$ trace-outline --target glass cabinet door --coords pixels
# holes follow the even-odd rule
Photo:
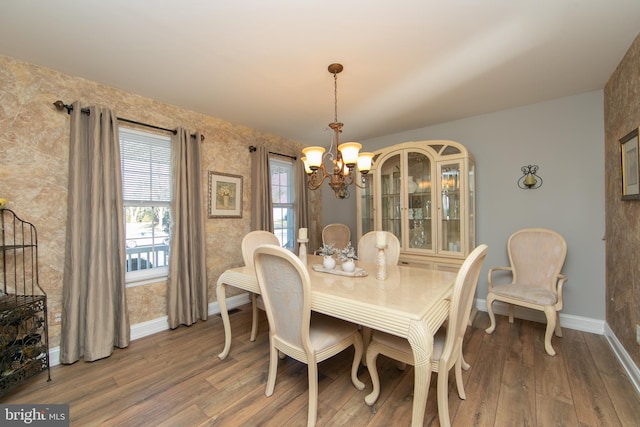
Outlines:
[[[361,188],[359,193],[360,197],[360,236],[375,230],[374,217],[374,183],[373,174],[370,173],[363,176],[363,188]],[[355,245],[357,242],[354,242],[354,247]]]
[[[453,162],[440,164],[440,187],[441,191],[440,210],[440,251],[458,252],[462,252],[461,238],[462,234],[460,181],[460,162]]]
[[[401,202],[402,190],[401,188],[402,182],[400,178],[401,170],[401,157],[399,153],[386,158],[379,168],[380,176],[381,211],[380,214],[380,226],[381,230],[388,231],[392,233],[401,240]]]
[[[422,153],[410,151],[407,154],[407,181],[408,201],[407,205],[408,235],[408,248],[413,249],[425,249],[429,250],[433,249],[432,214],[432,187],[431,177],[432,163],[429,157]]]

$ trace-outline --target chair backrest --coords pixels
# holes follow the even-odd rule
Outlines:
[[[307,357],[302,354],[310,355],[312,346],[310,342],[309,333],[311,311],[310,288],[310,280],[308,270],[298,257],[288,250],[275,245],[260,245],[254,252],[254,262],[257,278],[265,305],[271,336],[279,342],[284,344],[300,356],[284,352],[302,361]]]
[[[279,241],[275,234],[268,231],[258,230],[247,233],[243,238],[241,244],[242,254],[244,262],[246,266],[253,266],[254,256],[254,252],[257,247],[264,244],[268,244],[279,245]]]
[[[351,240],[350,229],[344,224],[336,223],[332,223],[334,224],[329,224],[323,228],[322,235],[322,241],[325,245],[333,243],[335,249],[342,249],[346,247]]]
[[[443,351],[442,357],[451,360],[451,356],[460,351],[468,322],[480,272],[488,250],[488,245],[482,244],[475,248],[467,257],[461,267],[456,277],[451,297],[446,339]]]
[[[363,262],[375,263],[378,255],[378,250],[376,247],[376,231],[372,231],[363,235],[358,242],[357,255],[359,260]],[[386,265],[397,265],[399,260],[400,252],[400,243],[397,237],[391,232],[387,232],[387,248],[385,249]]]
[[[513,283],[541,288],[555,292],[555,286],[557,282],[557,275],[561,272],[566,256],[567,248],[565,240],[558,232],[541,228],[529,228],[517,231],[510,236],[507,246],[510,264],[513,270]]]

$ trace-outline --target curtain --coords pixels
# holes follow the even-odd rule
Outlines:
[[[294,161],[293,170],[294,168],[295,196],[295,210],[294,215],[296,219],[296,232],[301,228],[309,228],[309,213],[308,190],[306,184],[306,174],[304,170],[304,164],[300,161]],[[295,253],[299,253],[297,249]],[[307,251],[309,247],[307,244]]]
[[[255,152],[252,153],[251,170],[251,230],[264,230],[274,232],[273,219],[273,213],[271,191],[271,185],[269,161],[269,153],[267,148],[263,146],[258,146]]]
[[[127,347],[130,340],[130,328],[125,293],[125,252],[121,170],[117,118],[109,109],[100,107],[89,107],[89,114],[83,113],[80,104],[75,102],[71,114],[71,126],[69,152],[69,178],[64,270],[62,324],[60,351],[60,363],[73,363],[82,358],[87,362],[110,356],[114,347]]]
[[[198,131],[192,137],[192,132],[179,128],[174,138],[172,152],[172,174],[173,178],[172,215],[167,306],[169,325],[172,330],[180,325],[190,325],[199,320],[206,320],[208,315],[208,290],[206,270],[204,215],[201,185],[201,163],[200,144],[201,136]]]

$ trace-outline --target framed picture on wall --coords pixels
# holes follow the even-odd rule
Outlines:
[[[208,180],[208,214],[209,218],[242,218],[242,176],[209,171]]]
[[[620,140],[621,146],[621,159],[622,181],[622,200],[640,200],[640,179],[639,134],[638,129],[635,129]]]

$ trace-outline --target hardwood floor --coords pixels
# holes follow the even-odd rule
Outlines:
[[[91,363],[82,362],[51,368],[52,381],[48,383],[43,372],[0,399],[0,403],[70,404],[71,426],[115,425],[128,426],[306,426],[308,396],[306,366],[289,358],[280,361],[274,395],[268,398],[264,394],[268,365],[268,326],[263,312],[257,342],[249,342],[251,318],[250,307],[245,306],[231,314],[233,341],[230,356],[222,362],[217,356],[223,346],[223,329],[220,317],[214,316],[207,321],[133,341],[128,349],[117,349],[111,357]],[[493,336],[483,332],[489,323],[486,313],[479,313],[465,336],[465,357],[472,369],[463,372],[467,400],[458,399],[453,373],[449,380],[449,408],[453,426],[637,426],[640,419],[640,399],[603,337],[563,328],[564,337],[552,339],[557,356],[546,356],[543,343],[544,325],[520,320],[511,325],[505,317],[498,316],[498,324]],[[413,367],[398,371],[396,363],[380,355],[378,362],[382,388],[380,397],[373,409],[365,405],[364,396],[372,389],[367,369],[361,367],[360,376],[367,386],[364,391],[357,391],[350,382],[349,371],[353,350],[319,364],[318,426],[392,426],[410,425],[413,381]],[[424,422],[425,426],[439,426],[434,373],[432,379]]]

